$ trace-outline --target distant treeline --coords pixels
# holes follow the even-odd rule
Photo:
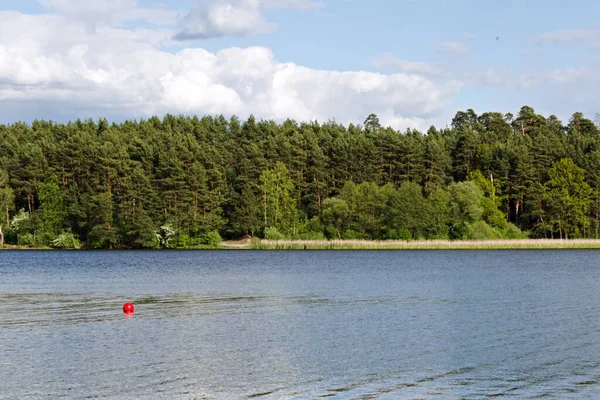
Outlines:
[[[400,132],[381,126],[376,115],[370,115],[363,125],[342,125],[337,123],[256,121],[252,116],[243,122],[236,118],[171,116],[119,123],[87,120],[64,124],[45,121],[0,125],[0,222],[6,243],[37,246],[108,248],[142,248],[212,246],[223,238],[236,239],[249,235],[271,238],[319,239],[324,238],[365,239],[475,239],[541,237],[553,238],[600,237],[600,135],[597,125],[575,112],[566,126],[554,116],[544,117],[525,105],[517,114],[458,112],[448,128]]]

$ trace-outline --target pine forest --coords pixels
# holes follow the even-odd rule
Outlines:
[[[400,132],[381,126],[376,115],[371,114],[362,125],[288,121],[280,123],[249,117],[246,121],[220,116],[191,117],[170,115],[114,124],[104,119],[57,123],[46,121],[0,125],[0,225],[5,243],[24,246],[67,248],[189,248],[218,245],[222,239],[237,239],[247,236],[275,239],[445,239],[600,238],[600,132],[595,122],[576,112],[565,124],[554,116],[542,116],[526,105],[515,115],[489,112],[478,115],[472,110],[458,112],[448,127]]]

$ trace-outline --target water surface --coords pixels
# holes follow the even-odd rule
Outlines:
[[[371,399],[594,398],[600,390],[600,251],[544,251],[313,251],[49,252],[0,252],[0,399],[72,398],[151,399],[316,399]],[[136,303],[136,315],[127,319],[120,308],[128,300]]]

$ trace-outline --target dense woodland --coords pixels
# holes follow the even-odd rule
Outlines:
[[[106,248],[145,248],[211,246],[223,239],[237,239],[248,235],[271,238],[474,239],[540,237],[557,238],[600,237],[600,132],[595,123],[576,112],[565,125],[554,116],[544,117],[525,105],[516,116],[492,112],[478,115],[471,110],[457,113],[449,128],[400,132],[381,126],[376,115],[370,115],[363,125],[345,126],[335,122],[317,123],[259,121],[252,117],[243,122],[236,118],[170,116],[112,124],[107,121],[80,120],[66,124],[41,121],[0,126],[0,223],[6,243],[35,246]]]

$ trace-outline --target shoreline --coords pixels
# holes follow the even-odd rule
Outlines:
[[[457,240],[415,240],[411,241],[395,240],[262,240],[256,239],[252,241],[222,241],[219,246],[172,249],[166,250],[181,250],[185,251],[194,250],[523,250],[594,249],[600,249],[600,239],[528,239],[465,241]],[[46,247],[33,247],[13,245],[2,245],[0,250],[33,251],[47,250],[60,250]],[[92,249],[59,249],[63,251],[75,251],[82,250],[95,251]],[[114,249],[124,251],[133,249]],[[143,249],[150,251],[159,249]]]
[[[375,240],[282,240],[277,241],[263,240],[253,243],[250,248],[266,250],[516,250],[523,249],[527,250],[560,249],[600,249],[600,239],[516,239],[512,240],[483,240],[479,241],[443,240],[416,240],[412,241],[392,240],[381,241]]]

